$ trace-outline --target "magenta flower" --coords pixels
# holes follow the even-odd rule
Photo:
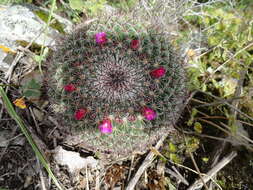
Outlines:
[[[132,49],[136,50],[136,48],[137,50],[140,44],[140,41],[138,40],[132,40],[130,45]]]
[[[64,86],[64,90],[68,92],[72,92],[76,90],[76,88],[73,84],[69,84]]]
[[[80,120],[85,117],[86,113],[87,113],[87,109],[79,109],[75,112],[74,116],[76,120]]]
[[[112,129],[113,131],[112,126],[110,119],[104,119],[100,125],[98,127],[101,133],[106,133],[104,134],[111,133],[112,133]]]
[[[154,70],[150,72],[150,75],[154,78],[159,78],[165,75],[166,71],[164,67],[163,66],[159,67],[159,68]]]
[[[144,117],[148,120],[152,120],[156,118],[156,116],[157,116],[155,111],[153,109],[146,107],[144,108],[142,113]]]
[[[106,43],[107,42],[106,33],[105,32],[101,32],[96,34],[95,35],[96,43],[100,45],[102,45]]]

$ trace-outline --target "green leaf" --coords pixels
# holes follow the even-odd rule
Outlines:
[[[86,4],[87,3],[83,0],[69,0],[69,4],[72,9],[75,9],[81,11],[83,10]]]
[[[59,21],[53,17],[53,19],[55,19],[54,22],[49,25],[51,28],[55,29],[60,32],[60,33],[65,34],[64,27],[64,25],[59,22]],[[37,10],[39,11],[34,11],[34,12],[42,21],[47,22],[49,17],[49,14],[41,10]]]
[[[195,117],[198,112],[199,111],[195,108],[193,108],[191,113],[191,117],[187,123],[188,126],[191,126],[193,123]]]
[[[198,133],[202,133],[202,127],[201,123],[197,122],[195,122],[194,125],[194,130]]]
[[[174,162],[179,164],[180,162],[181,164],[181,160],[180,157],[176,154],[175,153],[171,153],[170,156],[170,160],[172,160]]]
[[[36,97],[36,98],[40,97],[41,93],[40,89],[41,87],[40,83],[38,83],[35,79],[31,79],[29,82],[22,87],[23,88],[23,92],[24,96],[29,97]]]
[[[236,89],[238,81],[236,79],[232,78],[225,78],[220,82],[222,83],[222,87],[224,92],[224,97],[229,97],[227,96],[233,95]]]
[[[169,151],[174,153],[174,151],[175,153],[177,149],[176,146],[172,143],[170,141],[169,146]]]
[[[35,141],[34,141],[30,132],[27,128],[27,127],[23,121],[16,112],[13,106],[3,88],[0,85],[0,96],[2,100],[6,110],[7,110],[9,114],[16,122],[20,128],[22,132],[31,146],[35,154],[42,164],[46,170],[48,174],[52,179],[56,186],[59,190],[64,190],[65,188],[60,184],[55,176],[52,171],[50,167],[49,163],[46,158],[42,151],[39,148]]]
[[[210,160],[209,159],[208,157],[202,157],[202,161],[206,163]]]

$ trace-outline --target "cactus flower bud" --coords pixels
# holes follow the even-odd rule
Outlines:
[[[100,125],[98,127],[101,133],[106,133],[104,134],[111,133],[112,133],[113,129],[112,130],[112,125],[110,119],[104,119]]]
[[[156,114],[156,113],[153,109],[146,107],[143,109],[143,115],[147,120],[151,120],[155,119],[157,115]]]
[[[105,32],[102,32],[98,33],[95,35],[96,43],[100,45],[102,45],[106,43],[107,42],[106,33]]]
[[[73,84],[69,84],[64,86],[64,90],[68,92],[72,92],[76,90],[76,88]]]
[[[76,120],[80,120],[84,118],[87,112],[87,110],[85,109],[79,109],[75,112],[74,116]]]
[[[132,49],[136,50],[136,48],[137,50],[140,44],[140,41],[138,40],[132,40],[130,45]]]
[[[154,78],[159,78],[165,75],[166,71],[164,67],[163,66],[159,67],[159,68],[154,70],[150,72],[150,75]]]

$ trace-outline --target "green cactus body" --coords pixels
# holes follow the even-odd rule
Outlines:
[[[186,96],[185,77],[182,62],[173,50],[166,36],[151,30],[147,30],[143,26],[126,23],[118,25],[116,21],[94,24],[89,28],[83,28],[76,31],[70,35],[57,47],[57,51],[50,57],[48,64],[49,67],[46,82],[48,86],[48,94],[55,114],[60,118],[65,118],[60,120],[64,120],[63,125],[69,127],[82,136],[82,141],[89,149],[99,152],[115,159],[119,157],[132,155],[130,154],[134,152],[144,152],[153,144],[165,133],[171,129],[171,125],[177,120],[182,109],[183,103]]]

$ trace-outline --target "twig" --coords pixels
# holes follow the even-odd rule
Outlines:
[[[241,137],[249,142],[253,144],[253,140],[251,140],[251,139],[247,137],[242,133],[238,130],[236,133],[237,134],[231,134],[231,136],[232,136],[236,139],[238,139],[236,135],[240,136]],[[231,130],[230,127],[222,122],[220,122],[221,125],[230,130]],[[251,149],[253,152],[253,150],[251,147],[250,148],[248,144],[247,147]]]
[[[44,28],[42,29],[41,29],[39,33],[34,37],[26,47],[21,50],[23,51],[18,52],[13,61],[5,76],[5,79],[7,83],[8,83],[6,88],[5,91],[7,93],[9,89],[9,85],[11,78],[12,75],[15,67],[20,59],[23,57],[25,50],[26,52],[33,43],[45,30],[45,28]],[[2,117],[3,109],[3,108],[2,106],[0,113],[0,118]]]
[[[235,89],[235,94],[234,96],[236,97],[241,95],[242,94],[243,84],[245,78],[246,72],[247,74],[246,70],[244,70],[240,72],[240,79],[237,84],[236,91]],[[239,100],[233,100],[232,105],[237,108],[238,108],[239,102]],[[234,115],[235,119],[237,115],[237,111],[233,109],[230,110],[230,112]]]
[[[189,184],[189,183],[180,173],[173,165],[172,167],[173,171],[169,169],[168,170],[169,175],[170,174],[179,180],[183,182],[181,183],[183,183],[188,186]]]
[[[155,155],[151,150],[149,153],[142,164],[139,168],[135,175],[130,182],[127,187],[126,190],[134,190],[134,188],[136,184],[145,170],[149,167],[152,162]],[[159,149],[163,142],[166,138],[168,134],[164,134],[161,138],[157,143],[155,147],[155,149]]]
[[[131,163],[128,175],[127,181],[129,181],[129,180],[131,176],[133,165],[134,159],[134,155],[132,155]]]
[[[7,143],[7,144],[3,150],[0,155],[0,164],[2,159],[2,158],[6,151],[11,141],[10,139]],[[17,130],[17,126],[15,126],[12,131],[11,136],[14,136]]]
[[[31,107],[29,107],[29,111],[30,111],[32,117],[35,124],[36,129],[39,134],[42,135],[42,133],[39,126],[34,114],[34,113]]]
[[[38,167],[37,168],[39,169],[39,173],[41,184],[41,188],[42,190],[46,190],[45,180],[44,179],[41,167],[40,162],[37,156],[36,159],[37,163],[36,161]]]
[[[212,72],[211,76],[221,69],[223,66],[233,59],[239,54],[243,51],[251,47],[252,45],[253,47],[253,42],[250,43],[246,46],[238,51],[234,54],[233,55],[233,56],[226,61],[215,70]]]
[[[25,53],[21,52],[17,52],[17,54],[12,62],[11,66],[10,67],[6,73],[5,76],[5,80],[8,82],[6,83],[10,83],[11,77],[14,69],[20,59],[23,55]],[[9,90],[5,90],[6,92]],[[8,85],[7,88],[5,89],[8,89]]]
[[[100,190],[100,180],[99,182],[100,178],[99,171],[97,168],[96,173],[96,184],[95,182],[96,186],[95,184],[95,190]]]
[[[87,164],[85,168],[86,176],[86,189],[89,190],[89,178],[88,173]]]
[[[173,165],[172,168],[176,173],[178,176],[182,181],[182,182],[188,186],[189,184],[189,183],[181,174]]]
[[[237,156],[237,152],[235,151],[234,151],[229,154],[229,155],[224,158],[214,167],[207,173],[208,174],[204,176],[203,175],[202,180],[206,183],[216,174],[224,167],[230,162]],[[193,183],[187,190],[194,190],[201,189],[203,186],[203,184],[201,180],[199,179]]]
[[[229,106],[229,107],[235,110],[242,115],[247,118],[251,120],[252,122],[253,120],[253,118],[248,115],[244,113],[234,106],[226,102],[223,103]],[[222,101],[222,98],[220,98],[210,93],[205,92],[200,90],[198,90],[198,91],[210,96],[218,100]]]
[[[221,145],[220,144],[217,146],[218,148],[215,152],[215,153],[213,157],[214,158],[212,164],[211,163],[211,168],[213,168],[218,162],[222,153],[225,148],[226,144],[227,146],[227,141],[223,141]],[[213,183],[210,183],[209,188],[211,190],[213,189]],[[214,180],[216,179],[216,175],[213,176]]]
[[[201,105],[195,106],[195,108],[202,107],[213,106],[221,104],[224,104],[226,101],[227,103],[235,100],[239,100],[243,98],[241,97],[233,97],[235,98],[225,99],[223,100],[210,103],[206,103],[202,101],[192,98],[192,100],[196,102],[201,103]]]
[[[190,156],[195,168],[197,171],[200,179],[198,180],[199,182],[200,185],[201,183],[201,187],[204,186],[206,190],[208,190],[208,188],[206,184],[206,182],[201,175],[201,173],[195,160],[191,152],[189,152]]]

